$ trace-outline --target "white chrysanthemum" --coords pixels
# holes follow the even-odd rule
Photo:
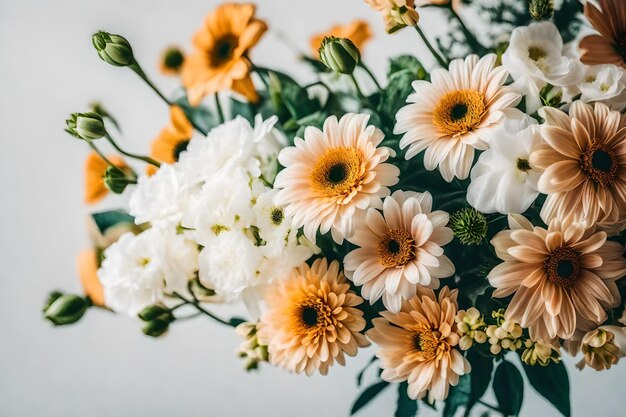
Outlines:
[[[134,216],[136,224],[149,223],[165,227],[176,225],[181,220],[182,212],[187,203],[189,195],[186,189],[181,183],[180,174],[176,165],[163,164],[153,176],[144,175],[139,178],[137,186],[134,189],[130,199],[129,208],[130,214]]]
[[[279,190],[267,188],[257,199],[253,209],[255,213],[255,225],[258,229],[259,237],[265,241],[266,250],[271,254],[280,254],[287,243],[295,241],[297,237],[297,229],[292,228],[292,218],[287,216],[283,207],[274,203],[274,198]]]
[[[372,303],[381,298],[386,309],[396,313],[400,310],[403,301],[414,296],[418,286],[439,288],[439,279],[451,276],[454,272],[454,265],[444,254],[443,246],[449,243],[453,238],[452,230],[446,226],[449,220],[449,214],[443,211],[432,211],[432,196],[428,193],[405,192],[398,190],[384,200],[382,214],[374,208],[369,209],[366,214],[355,223],[355,233],[348,240],[359,247],[346,255],[344,259],[345,275],[357,285],[362,286],[361,295]]]
[[[198,251],[196,245],[174,231],[169,229],[152,228],[137,235],[126,233],[105,251],[103,262],[98,274],[104,288],[105,302],[107,306],[117,312],[135,316],[142,308],[163,300],[164,292],[185,291],[188,280],[192,278],[197,268]]]
[[[602,102],[608,105],[611,109],[620,111],[626,107],[626,70],[615,65],[599,65],[595,66],[587,66],[585,70],[585,74],[582,81],[577,85],[582,94],[580,99],[585,102]]]
[[[495,66],[496,57],[493,53],[479,59],[477,55],[471,55],[465,59],[456,59],[451,62],[449,70],[438,68],[431,73],[431,82],[423,81],[413,81],[414,92],[407,99],[408,105],[399,110],[396,116],[397,122],[394,128],[394,134],[404,134],[400,142],[401,149],[408,147],[405,157],[410,159],[425,149],[424,163],[426,170],[433,170],[438,166],[443,178],[450,183],[454,177],[465,179],[469,174],[475,149],[483,150],[487,148],[493,129],[503,122],[505,118],[521,114],[515,107],[522,97],[509,87],[503,86],[509,74],[504,68]]]
[[[548,83],[554,86],[566,87],[577,84],[582,75],[582,67],[578,60],[565,56],[563,49],[563,41],[557,27],[551,22],[539,22],[523,27],[519,27],[513,30],[508,47],[502,58],[502,65],[508,70],[515,81],[514,87],[526,95],[526,113],[533,113],[541,107],[539,92]]]
[[[514,213],[524,213],[538,196],[537,183],[540,173],[529,164],[529,156],[533,148],[541,140],[536,123],[533,119],[526,117],[522,119],[511,119],[497,129],[490,144],[490,149],[481,154],[471,173],[471,183],[468,188],[467,199],[471,206],[484,213],[491,213],[498,212],[503,214]]]
[[[279,155],[279,162],[286,168],[277,175],[274,186],[280,190],[276,196],[275,202],[280,205],[284,205],[288,216],[293,216],[294,226],[298,228],[304,226],[304,235],[314,243],[318,229],[323,234],[331,231],[333,239],[339,243],[352,233],[352,219],[357,211],[381,206],[381,198],[390,194],[389,187],[398,183],[399,170],[396,166],[384,162],[395,153],[388,147],[379,147],[385,134],[373,125],[368,125],[369,115],[348,113],[339,120],[334,116],[328,117],[324,123],[323,130],[308,126],[304,133],[304,139],[295,138],[295,146],[283,149]]]

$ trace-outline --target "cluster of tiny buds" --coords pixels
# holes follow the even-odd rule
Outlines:
[[[492,317],[497,320],[495,325],[489,325],[486,330],[486,333],[489,339],[491,353],[495,355],[499,354],[503,349],[512,351],[514,352],[522,347],[523,343],[522,339],[523,333],[523,329],[519,324],[512,321],[504,319],[504,309],[499,309],[499,310],[492,312]]]
[[[560,352],[549,345],[534,341],[530,339],[526,339],[524,343],[525,349],[521,357],[522,361],[528,365],[533,366],[537,364],[541,366],[547,366],[552,362],[556,363],[560,362],[561,358]]]
[[[459,346],[462,350],[469,350],[475,342],[480,344],[485,343],[487,339],[487,335],[485,332],[486,324],[483,317],[475,307],[472,307],[467,310],[459,310],[455,318],[457,325],[457,331],[460,337]]]
[[[260,362],[267,362],[269,358],[267,346],[260,343],[257,336],[257,331],[258,331],[256,323],[248,322],[240,323],[236,328],[236,333],[244,339],[237,351],[238,356],[244,359],[244,369],[248,371],[253,370],[258,368]]]

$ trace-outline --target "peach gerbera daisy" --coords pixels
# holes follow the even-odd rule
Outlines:
[[[541,131],[544,142],[536,147],[530,156],[530,163],[543,171],[538,183],[539,191],[548,195],[541,212],[542,219],[548,224],[553,218],[573,217],[573,221],[585,221],[589,227],[597,222],[600,229],[610,231],[621,228],[626,217],[626,126],[621,125],[621,116],[619,112],[610,110],[604,103],[596,103],[594,107],[577,100],[571,106],[569,115],[557,109],[546,107],[540,110],[540,114],[545,120]]]
[[[179,106],[174,105],[170,107],[170,124],[164,128],[154,140],[151,146],[151,157],[156,160],[163,163],[172,164],[178,161],[180,153],[186,150],[188,144],[194,132],[193,127],[182,110]],[[147,168],[151,174],[155,171],[155,167],[151,165]]]
[[[361,293],[363,297],[373,303],[382,297],[384,307],[393,312],[399,312],[403,301],[414,296],[418,285],[439,288],[439,279],[451,276],[454,272],[454,265],[444,254],[442,247],[453,239],[452,230],[446,226],[449,219],[448,213],[441,211],[431,212],[432,204],[432,197],[429,192],[423,193],[397,191],[384,200],[382,215],[376,208],[370,208],[365,216],[355,223],[355,233],[347,240],[360,247],[347,254],[343,261],[346,274],[356,285],[362,285]]]
[[[584,13],[591,25],[600,33],[586,36],[582,39],[579,46],[582,52],[581,57],[582,62],[589,65],[608,64],[613,64],[626,69],[626,1],[622,0],[597,0],[599,8],[589,1],[585,2]]]
[[[425,149],[424,164],[427,170],[433,170],[438,166],[443,178],[450,183],[454,177],[464,179],[468,177],[473,160],[475,149],[483,150],[488,148],[489,137],[495,127],[499,125],[507,118],[522,113],[515,108],[522,96],[504,84],[509,74],[502,66],[496,67],[496,55],[490,54],[479,59],[477,55],[470,55],[466,59],[453,59],[448,70],[437,68],[431,73],[431,82],[421,80],[413,82],[414,93],[408,96],[407,102],[411,103],[400,109],[396,116],[397,122],[394,128],[394,134],[405,134],[400,142],[400,149],[408,148],[405,156],[408,160]]]
[[[251,64],[247,57],[247,53],[258,41],[267,29],[266,23],[255,18],[255,6],[251,4],[242,4],[228,3],[220,6],[207,16],[203,27],[195,34],[193,41],[195,52],[185,57],[182,69],[182,81],[187,91],[189,102],[193,105],[198,105],[206,95],[226,90],[231,90],[241,94],[252,101],[256,101],[258,97],[250,75]]]
[[[91,300],[94,305],[102,307],[105,305],[103,287],[98,277],[97,273],[99,266],[97,250],[89,249],[80,252],[77,258],[77,267],[79,276],[84,292]]]
[[[513,297],[505,313],[505,319],[517,322],[523,327],[529,329],[531,339],[547,343],[558,337],[566,340],[573,335],[577,328],[583,330],[590,325],[598,325],[607,319],[606,309],[616,307],[620,302],[620,295],[615,281],[626,274],[626,261],[623,257],[624,247],[617,242],[607,241],[607,234],[586,228],[585,224],[553,220],[547,229],[535,227],[522,215],[510,215],[509,221],[510,230],[501,231],[491,241],[498,257],[504,261],[493,269],[488,275],[489,282],[495,289],[493,297]]]
[[[448,395],[449,385],[456,386],[460,376],[469,373],[471,369],[470,364],[456,348],[459,341],[459,336],[456,331],[455,317],[458,309],[457,300],[458,291],[443,287],[437,297],[431,289],[419,288],[416,296],[404,302],[400,313],[382,312],[383,318],[373,319],[374,328],[367,332],[367,336],[380,347],[375,355],[381,360],[382,378],[390,382],[399,382],[408,381],[408,396],[413,399],[422,399],[428,391],[429,402],[445,399]]]
[[[363,45],[373,36],[372,31],[367,21],[361,20],[355,20],[347,25],[336,25],[329,29],[328,31],[314,35],[310,40],[310,44],[312,53],[316,58],[319,58],[319,49],[323,39],[326,37],[334,37],[350,39],[358,49],[362,49]]]
[[[95,204],[104,198],[109,192],[109,190],[106,186],[103,179],[108,166],[107,162],[95,152],[91,152],[88,156],[85,162],[85,166],[84,170],[85,174],[85,188],[84,201],[88,204]],[[107,156],[111,163],[124,171],[130,171],[130,168],[122,158],[117,156]]]
[[[274,186],[280,189],[275,198],[276,204],[286,205],[286,214],[293,217],[295,227],[299,228],[304,226],[304,234],[310,241],[315,242],[317,230],[324,234],[331,230],[333,238],[339,243],[352,232],[352,219],[356,211],[382,206],[381,198],[390,195],[389,187],[398,183],[399,168],[384,161],[395,154],[391,148],[377,146],[383,141],[384,133],[373,125],[368,126],[369,114],[348,114],[343,116],[339,122],[334,115],[326,119],[322,130],[309,126],[304,133],[304,139],[296,138],[294,147],[283,148],[278,157],[279,162],[286,168],[277,175]]]
[[[345,355],[355,356],[359,347],[366,347],[369,343],[361,332],[365,326],[363,312],[355,307],[362,303],[363,299],[350,290],[349,285],[340,271],[338,261],[329,262],[325,258],[315,260],[311,266],[304,264],[292,272],[291,276],[267,290],[266,297],[268,309],[259,322],[259,342],[268,346],[270,362],[293,372],[311,374],[316,370],[325,375],[335,362],[345,365]]]

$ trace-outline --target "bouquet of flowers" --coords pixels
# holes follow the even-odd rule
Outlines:
[[[91,224],[94,247],[79,256],[79,272],[85,295],[51,293],[43,313],[55,326],[76,323],[91,306],[136,318],[147,336],[160,337],[181,319],[200,316],[233,328],[243,339],[237,352],[249,371],[265,363],[299,374],[327,373],[372,343],[377,353],[356,380],[373,379],[351,407],[354,414],[390,384],[398,388],[396,416],[415,416],[420,405],[435,408],[449,417],[464,408],[466,417],[476,405],[507,415],[518,415],[524,395],[524,378],[564,416],[570,416],[569,381],[560,355],[583,353],[579,368],[608,369],[626,354],[625,279],[626,173],[626,2],[622,0],[562,0],[556,5],[550,0],[365,0],[383,16],[386,31],[415,30],[415,45],[424,45],[436,64],[426,68],[417,57],[405,55],[390,59],[385,83],[377,79],[360,56],[372,33],[366,21],[337,26],[311,38],[312,52],[301,57],[318,75],[306,85],[277,69],[256,66],[250,52],[268,29],[252,4],[223,4],[208,14],[187,51],[172,46],[163,53],[161,71],[181,79],[182,88],[166,96],[149,78],[125,37],[101,31],[93,34],[93,44],[102,61],[132,70],[169,105],[171,118],[144,156],[123,148],[116,119],[100,104],[68,118],[66,131],[92,149],[85,163],[87,203],[96,203],[110,192],[129,194],[128,209],[93,213]],[[447,32],[435,40],[420,28],[420,14],[448,18]],[[243,318],[219,316],[213,305],[240,302]],[[486,33],[476,33],[464,24],[464,15],[480,21]],[[482,400],[491,385],[497,404]]]

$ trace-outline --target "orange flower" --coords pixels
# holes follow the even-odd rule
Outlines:
[[[84,199],[87,204],[94,204],[100,201],[108,194],[109,190],[105,185],[103,180],[108,164],[97,153],[93,152],[88,155],[85,164],[85,194]],[[130,170],[130,168],[121,157],[114,156],[106,156],[114,165],[123,170]]]
[[[598,0],[600,10],[588,0],[584,7],[584,13],[591,24],[600,34],[588,35],[582,39],[579,45],[582,51],[581,60],[583,63],[591,65],[606,64],[612,64],[626,68],[626,1],[622,0]]]
[[[151,157],[156,160],[163,163],[172,164],[178,160],[180,153],[186,150],[188,144],[193,134],[193,127],[180,107],[173,105],[170,109],[170,124],[162,130],[152,143],[151,150]],[[153,172],[154,166],[149,166],[149,173]]]
[[[250,75],[251,64],[247,57],[247,53],[258,41],[267,29],[267,25],[262,21],[255,18],[255,6],[251,4],[242,4],[228,3],[220,6],[206,18],[204,25],[194,36],[193,41],[196,51],[185,58],[182,71],[182,81],[187,91],[189,102],[195,106],[207,95],[226,90],[231,90],[241,94],[252,101],[256,101],[258,97]]]
[[[88,249],[80,252],[77,258],[77,265],[79,277],[85,293],[96,306],[105,307],[103,287],[97,275],[98,267],[98,258],[96,250],[92,249]]]
[[[368,23],[363,20],[356,20],[346,25],[336,25],[329,29],[328,31],[314,35],[310,40],[310,44],[313,56],[317,58],[320,56],[318,51],[324,37],[328,37],[332,36],[340,38],[346,38],[351,40],[357,48],[361,49],[364,45],[373,35],[372,31]]]
[[[174,76],[180,75],[185,58],[184,52],[179,48],[175,46],[172,46],[165,49],[162,54],[160,59],[159,66],[159,70],[163,75]]]

